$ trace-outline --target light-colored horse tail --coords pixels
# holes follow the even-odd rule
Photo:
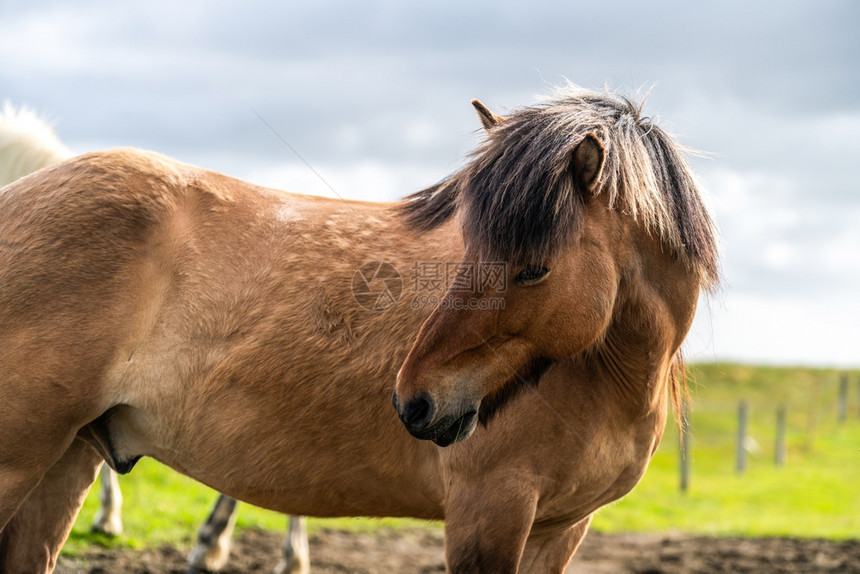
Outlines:
[[[45,119],[26,107],[15,108],[7,100],[3,105],[0,115],[0,188],[24,176],[66,159],[72,155],[59,139],[51,126]]]

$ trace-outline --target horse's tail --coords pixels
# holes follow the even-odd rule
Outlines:
[[[71,153],[61,142],[47,121],[31,110],[25,107],[16,109],[7,101],[3,106],[0,115],[0,187],[4,186],[12,181],[70,157]]]

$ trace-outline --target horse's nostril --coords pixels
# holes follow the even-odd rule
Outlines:
[[[431,398],[427,395],[423,393],[419,393],[410,401],[405,404],[400,414],[400,418],[406,428],[411,432],[417,432],[426,428],[431,421],[435,411],[435,407]]]

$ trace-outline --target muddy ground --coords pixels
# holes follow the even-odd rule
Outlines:
[[[711,538],[676,535],[603,535],[591,532],[567,572],[585,574],[634,573],[638,574],[759,573],[860,573],[860,540],[840,542],[818,540]],[[419,574],[444,573],[442,532],[435,530],[383,530],[372,534],[360,534],[337,531],[322,531],[310,539],[312,570],[315,574],[370,573],[390,573]],[[56,571],[60,574],[103,574],[126,573],[145,574],[184,573],[186,551],[165,547],[146,551],[93,549],[86,557],[78,559],[62,559]],[[236,541],[230,565],[225,573],[270,573],[278,561],[281,535],[253,530],[244,532]]]

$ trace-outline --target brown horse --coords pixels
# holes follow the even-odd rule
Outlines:
[[[672,140],[625,98],[570,88],[556,98],[501,118],[476,104],[489,136],[467,167],[439,185],[398,204],[347,202],[275,192],[148,153],[126,149],[85,155],[20,180],[0,193],[0,423],[0,564],[9,572],[50,570],[101,460],[126,473],[140,456],[150,456],[235,498],[284,512],[320,516],[408,516],[445,520],[447,561],[450,572],[561,572],[571,558],[597,508],[629,491],[639,480],[662,435],[679,347],[692,320],[699,291],[717,279],[713,230],[690,171]]]

